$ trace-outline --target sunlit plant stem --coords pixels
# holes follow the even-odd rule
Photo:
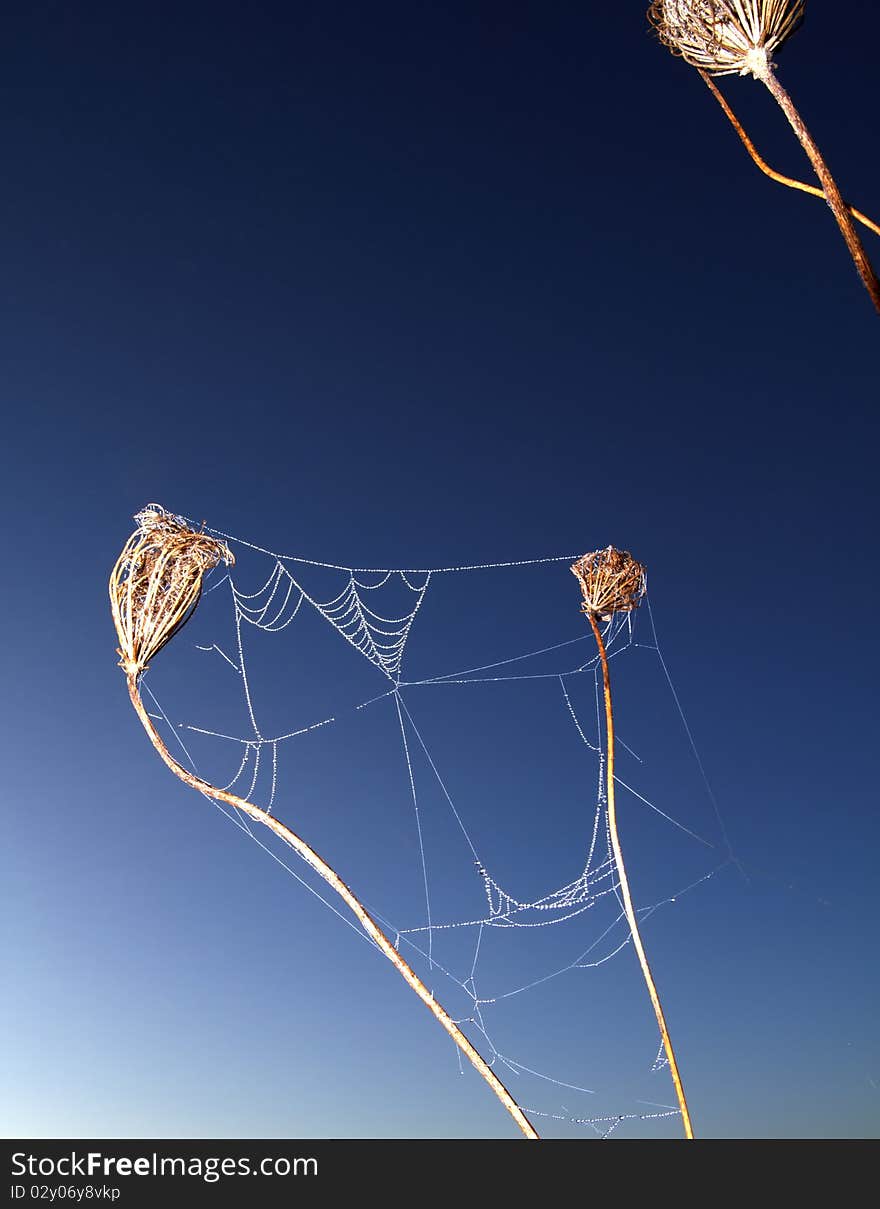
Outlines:
[[[271,814],[229,791],[217,788],[182,767],[169,752],[142,703],[139,682],[150,660],[190,618],[199,601],[204,573],[222,561],[231,564],[235,560],[227,546],[208,535],[190,529],[186,522],[153,504],[135,517],[139,526],[124,548],[110,576],[111,610],[120,642],[120,665],[125,672],[130,700],[152,744],[165,764],[180,780],[213,800],[225,802],[266,827],[297,852],[344,901],[372,941],[380,949],[485,1080],[528,1140],[539,1136],[511,1094],[453,1020],[394,947],[349,887],[309,844]]]
[[[776,76],[774,56],[803,22],[806,0],[654,0],[648,11],[648,19],[667,48],[703,73],[751,75],[765,85],[783,111],[820,181],[822,192],[834,216],[861,279],[876,309],[880,314],[880,283],[853,223],[851,213],[818,147],[788,93]]]
[[[598,622],[599,618],[610,619],[617,611],[629,611],[636,608],[645,589],[645,569],[626,552],[609,547],[584,556],[571,568],[581,584],[584,597],[582,608],[588,618],[596,640],[602,669],[606,725],[606,789],[609,831],[624,913],[658,1024],[680,1109],[686,1138],[693,1139],[692,1123],[678,1066],[659,996],[643,944],[633,903],[617,827],[615,787],[615,734],[610,672],[607,653]]]
[[[772,168],[760,154],[731,107],[730,103],[721,92],[710,75],[704,69],[699,69],[699,73],[734,128],[752,160],[761,171],[771,179],[788,187],[803,192],[825,201],[825,195],[822,189],[783,174]],[[876,234],[880,236],[880,225],[855,207],[850,205],[848,210],[856,220]]]

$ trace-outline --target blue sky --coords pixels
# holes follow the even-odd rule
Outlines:
[[[826,206],[766,181],[748,160],[698,76],[651,40],[640,5],[383,5],[334,5],[99,7],[87,23],[59,5],[12,17],[3,111],[3,364],[6,611],[4,937],[12,974],[4,1003],[3,1132],[17,1136],[512,1137],[515,1127],[386,962],[246,836],[161,766],[126,701],[105,583],[137,510],[152,501],[271,551],[345,567],[434,568],[569,556],[614,542],[646,563],[659,643],[718,805],[708,796],[641,608],[613,669],[624,752],[619,774],[681,827],[620,790],[621,835],[638,906],[653,906],[645,933],[699,1135],[721,1137],[876,1136],[878,1124],[876,817],[871,733],[878,668],[873,628],[878,323]],[[511,894],[532,900],[577,877],[594,818],[596,761],[575,730],[560,685],[595,740],[593,670],[559,681],[592,656],[575,582],[564,561],[433,576],[404,651],[402,695],[480,858]],[[334,716],[335,722],[280,746],[275,806],[395,928],[424,925],[426,870],[433,919],[466,920],[482,892],[471,852],[411,729],[425,870],[393,697],[356,709],[390,682],[307,603],[280,634],[243,627],[256,715],[270,737]],[[651,1072],[658,1034],[632,952],[503,999],[501,995],[569,964],[613,922],[604,899],[573,921],[538,930],[485,928],[478,969],[489,1034],[502,1054],[557,1081],[503,1071],[548,1137],[597,1136],[569,1119],[650,1113],[673,1097],[667,1072]],[[866,98],[876,9],[812,4],[779,69],[850,200],[876,218],[880,203],[874,115]],[[146,682],[174,723],[248,735],[241,677],[210,646],[236,657],[233,599],[218,574],[193,621],[156,660]],[[753,81],[722,82],[763,153],[777,169],[809,180],[809,169],[778,110]],[[505,668],[535,679],[459,685],[413,683],[562,643],[572,645]],[[235,744],[180,730],[204,774],[224,784],[236,771]],[[475,934],[468,928],[434,933],[432,955],[466,980]],[[331,600],[348,575],[284,563],[314,600]],[[275,561],[237,544],[236,587],[255,593]],[[677,1119],[625,1120],[614,1136],[677,1137]],[[467,993],[418,958],[452,1011],[466,1015]],[[409,590],[397,580],[371,595],[390,616]]]

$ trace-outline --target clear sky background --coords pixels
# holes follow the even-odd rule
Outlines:
[[[699,1134],[713,1137],[876,1136],[880,1122],[875,771],[878,323],[826,206],[762,178],[696,74],[650,37],[641,4],[328,4],[40,6],[7,18],[2,91],[2,365],[5,616],[3,923],[8,985],[2,1001],[2,1132],[13,1136],[515,1137],[515,1127],[389,965],[265,853],[160,765],[128,704],[107,605],[105,580],[138,510],[151,500],[272,551],[346,566],[424,568],[573,555],[614,542],[646,562],[659,641],[718,805],[708,795],[656,654],[645,608],[615,666],[622,739],[621,776],[704,843],[622,794],[620,826],[637,904],[658,907],[644,928]],[[434,577],[409,638],[403,674],[417,681],[569,641],[571,645],[513,669],[540,679],[403,690],[479,856],[511,894],[535,898],[577,876],[592,824],[596,765],[568,716],[558,677],[591,657],[575,582],[563,562]],[[389,683],[308,606],[280,635],[244,633],[259,723],[273,737],[333,715],[336,722],[282,746],[275,806],[397,928],[424,924],[426,894],[394,699],[354,709]],[[667,1071],[652,1072],[657,1030],[631,950],[596,970],[574,970],[485,1009],[488,1031],[503,1054],[559,1083],[498,1068],[549,1137],[596,1137],[568,1118],[650,1114],[673,1099]],[[805,26],[780,56],[780,72],[851,201],[877,218],[876,6],[811,2]],[[246,735],[241,679],[208,645],[235,654],[229,585],[220,584],[146,678],[172,722]],[[612,918],[604,900],[572,922],[530,932],[487,929],[478,987],[489,998],[561,968],[595,942]],[[413,756],[434,919],[467,919],[481,883],[425,760]],[[773,100],[752,80],[721,83],[772,165],[807,180],[810,170]],[[224,782],[236,771],[229,743],[183,732],[203,773]],[[438,959],[466,978],[474,931],[437,933]],[[239,590],[257,591],[274,562],[237,546]],[[596,738],[592,672],[569,681],[588,738]],[[625,1120],[614,1136],[677,1137],[678,1120]],[[308,591],[328,600],[346,581],[297,563]],[[422,961],[439,999],[464,1016],[468,997]]]

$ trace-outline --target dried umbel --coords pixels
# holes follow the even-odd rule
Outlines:
[[[782,109],[818,176],[822,194],[830,207],[858,272],[876,310],[880,314],[880,282],[853,224],[851,208],[844,200],[826,162],[790,96],[778,78],[772,56],[802,22],[805,6],[804,0],[653,0],[647,15],[663,43],[674,53],[696,68],[728,112],[726,104],[711,82],[710,75],[750,74],[766,86]],[[801,183],[770,172],[777,179],[801,189]],[[732,118],[742,138],[744,133],[736,120]],[[752,155],[750,140],[743,138]]]
[[[582,606],[584,612],[598,617],[602,620],[610,620],[614,613],[629,611],[637,608],[646,589],[646,572],[644,566],[637,562],[629,552],[609,547],[584,555],[570,568],[580,583],[584,599]]]
[[[152,503],[134,517],[138,527],[126,543],[112,572],[109,583],[111,610],[119,641],[120,666],[130,675],[138,675],[188,619],[199,601],[204,575],[219,563],[234,564],[234,556],[225,544],[188,526],[185,520]]]
[[[655,0],[648,11],[648,17],[664,44],[675,54],[679,55],[692,65],[714,74],[752,74],[764,79],[773,55],[803,21],[805,0]]]

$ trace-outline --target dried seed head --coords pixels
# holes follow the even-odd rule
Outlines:
[[[766,78],[772,56],[798,27],[803,19],[806,0],[654,0],[648,11],[648,18],[661,40],[673,53],[682,57],[690,64],[715,75],[732,74],[752,74],[759,78]]]
[[[151,658],[168,642],[191,615],[199,600],[204,574],[222,561],[228,565],[234,564],[234,556],[226,545],[204,533],[192,530],[183,519],[152,503],[134,517],[138,527],[128,540],[111,573],[109,586],[112,615],[119,639],[120,666],[129,674],[136,675],[145,670]]]
[[[609,547],[584,555],[570,568],[580,583],[584,598],[582,608],[585,613],[599,616],[603,620],[610,620],[615,612],[631,611],[637,608],[646,589],[646,568],[636,561],[629,552]]]

